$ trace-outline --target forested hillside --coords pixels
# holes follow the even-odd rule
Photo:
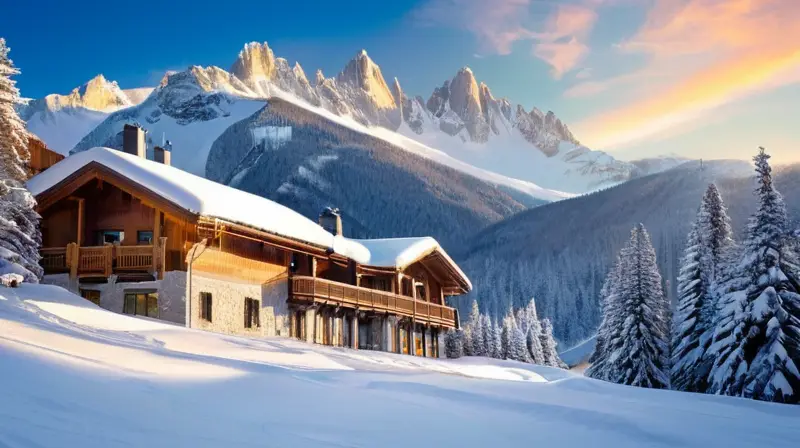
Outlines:
[[[484,310],[496,318],[502,318],[510,306],[520,308],[535,296],[540,315],[553,319],[556,337],[567,347],[595,333],[600,319],[598,293],[614,258],[630,235],[630,228],[642,221],[650,232],[670,298],[674,301],[679,259],[702,196],[709,183],[716,181],[728,207],[736,234],[740,236],[754,208],[752,170],[746,162],[717,161],[704,163],[690,162],[669,171],[633,180],[621,185],[589,195],[551,204],[526,211],[486,229],[474,239],[466,252],[456,255],[475,285],[474,293],[456,301],[463,314],[468,312],[471,299],[476,298]],[[776,187],[786,193],[787,206],[795,222],[800,208],[800,195],[793,194],[800,185],[800,165],[777,170]]]
[[[280,202],[315,220],[322,207],[335,206],[342,210],[345,235],[356,237],[434,236],[450,251],[456,252],[467,243],[469,237],[488,225],[542,202],[521,192],[489,183],[449,167],[396,147],[384,141],[342,126],[286,101],[272,98],[264,109],[230,127],[212,144],[206,168],[206,177]]]

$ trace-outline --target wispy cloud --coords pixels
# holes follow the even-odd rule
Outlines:
[[[754,94],[800,81],[800,3],[795,0],[656,0],[645,21],[634,36],[618,46],[622,54],[645,54],[649,62],[640,70],[607,79],[581,82],[564,93],[570,97],[588,96],[619,87],[629,88],[633,84],[649,87],[639,99],[616,109],[591,118],[575,126],[577,131],[594,146],[609,149],[681,131],[688,122],[700,119],[719,108]],[[652,86],[651,77],[662,75],[664,71],[670,74],[669,81]]]
[[[597,18],[594,8],[604,0],[584,0],[571,3],[558,3],[536,0],[430,0],[415,11],[414,16],[418,23],[451,27],[468,31],[476,37],[479,54],[510,54],[515,43],[526,41],[531,43],[531,53],[551,65],[553,77],[557,78],[579,66],[590,50],[586,40]],[[533,7],[546,12],[537,14],[532,13]]]

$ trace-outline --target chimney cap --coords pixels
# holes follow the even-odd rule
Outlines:
[[[320,216],[335,217],[340,217],[341,215],[339,208],[332,207],[328,206],[329,207],[325,207],[320,213]]]

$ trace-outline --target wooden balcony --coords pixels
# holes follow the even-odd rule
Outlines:
[[[389,292],[364,288],[308,276],[292,276],[291,281],[291,299],[295,301],[327,304],[331,304],[366,311],[386,312],[392,314],[413,318],[420,323],[437,325],[449,328],[457,328],[456,313],[453,308],[419,300]]]
[[[150,273],[159,278],[163,277],[165,238],[161,238],[157,245],[124,246],[108,244],[104,246],[91,246],[79,247],[73,243],[65,247],[45,248],[40,249],[41,259],[40,263],[46,274],[69,273],[71,277],[107,277],[113,274],[130,273]]]

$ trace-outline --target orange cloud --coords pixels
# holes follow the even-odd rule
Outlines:
[[[685,123],[702,117],[715,109],[757,92],[800,81],[800,5],[797,0],[657,0],[644,24],[634,37],[619,46],[622,51],[648,54],[650,62],[641,70],[605,80],[579,83],[564,94],[573,97],[590,95],[621,86],[630,89],[634,80],[644,92],[639,99],[612,111],[593,117],[575,126],[579,136],[593,146],[608,149],[678,131]],[[666,85],[653,89],[650,78],[662,71],[669,71],[671,76]]]

